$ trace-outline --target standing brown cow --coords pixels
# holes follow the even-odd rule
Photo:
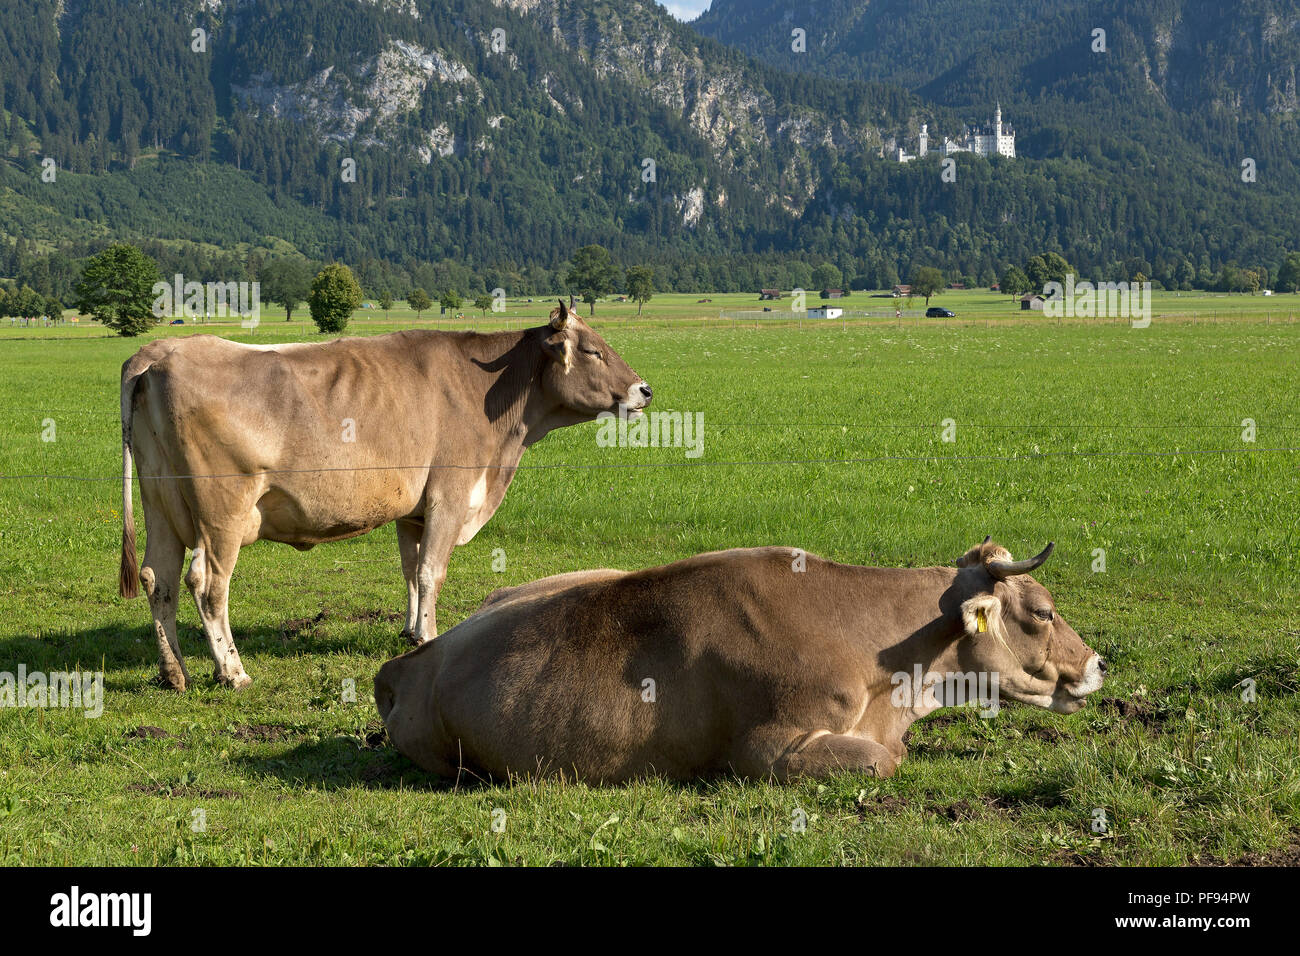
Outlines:
[[[995,706],[998,695],[1064,713],[1074,713],[1102,683],[1106,665],[1057,612],[1051,594],[1029,575],[1052,551],[1018,562],[988,538],[949,567],[890,569],[838,564],[783,547],[723,551],[631,573],[608,569],[564,575],[493,593],[480,611],[425,646],[387,662],[375,679],[376,704],[396,747],[427,770],[452,776],[462,768],[501,779],[509,773],[561,773],[592,782],[616,782],[652,772],[680,779],[727,771],[750,777],[822,776],[843,769],[890,776],[907,753],[902,739],[911,723],[940,707],[973,701]]]
[[[228,586],[240,549],[259,540],[280,541],[304,551],[320,543],[354,537],[396,520],[402,568],[408,585],[407,635],[418,645],[436,634],[435,605],[453,548],[472,539],[500,505],[525,449],[555,428],[585,422],[624,406],[635,415],[651,401],[651,388],[562,300],[545,327],[489,334],[413,330],[325,343],[251,346],[208,335],[152,341],[123,365],[121,383],[124,521],[120,594],[134,598],[142,581],[151,606],[164,683],[182,691],[189,681],[176,638],[177,591],[186,548],[194,552],[184,580],[195,597],[220,683],[239,688],[250,683],[232,639],[228,618]],[[147,536],[143,565],[137,574],[131,486],[133,456],[138,465]]]

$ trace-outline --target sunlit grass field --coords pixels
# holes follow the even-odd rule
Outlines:
[[[1038,574],[1072,624],[1112,665],[1108,682],[1084,711],[1067,717],[1010,704],[993,720],[945,710],[913,726],[908,760],[885,782],[855,776],[783,786],[723,779],[686,785],[654,780],[604,789],[560,782],[450,785],[421,772],[381,740],[370,684],[378,665],[397,652],[405,597],[393,528],[305,553],[265,542],[244,550],[231,587],[231,624],[254,686],[240,693],[216,688],[194,605],[183,594],[180,638],[196,688],[181,696],[159,688],[147,603],[116,597],[120,504],[119,367],[143,341],[105,337],[102,328],[0,329],[0,671],[104,670],[104,714],[0,708],[0,862],[12,864],[250,863],[417,864],[1187,864],[1257,858],[1294,844],[1300,815],[1300,524],[1295,507],[1300,487],[1300,325],[1279,320],[1291,297],[1221,297],[1261,308],[1225,323],[1166,322],[1135,330],[1121,323],[737,324],[718,323],[717,309],[762,308],[752,296],[657,296],[637,323],[634,304],[599,303],[594,324],[655,389],[655,408],[704,413],[704,450],[598,448],[594,424],[557,431],[529,451],[502,508],[472,542],[454,552],[438,615],[444,630],[472,612],[491,589],[581,567],[647,567],[711,549],[768,544],[796,546],[841,561],[902,566],[948,563],[989,533],[1020,557],[1056,540],[1056,554]],[[221,333],[262,343],[316,337],[268,312],[253,333],[225,325]],[[397,308],[387,317],[358,313],[352,330],[364,335],[409,323]],[[964,317],[997,297],[975,292],[935,298]],[[512,303],[512,323],[538,324],[547,304]],[[1019,316],[1003,297],[988,316]]]

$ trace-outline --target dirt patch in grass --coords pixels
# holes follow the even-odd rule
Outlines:
[[[398,612],[371,610],[338,614],[326,608],[310,617],[292,619],[282,622],[280,626],[281,634],[287,638],[293,638],[303,633],[312,631],[327,620],[336,620],[352,623],[372,624],[377,623],[393,623],[404,621],[405,615]]]
[[[389,743],[385,725],[380,721],[372,721],[362,730],[366,749],[381,749]]]
[[[865,797],[858,801],[858,816],[865,817],[879,815],[890,815],[903,812],[908,806],[908,801],[892,795],[875,795]]]
[[[972,800],[963,798],[951,803],[926,805],[927,810],[951,821],[957,822],[976,818],[986,812],[1000,813],[1014,816],[1019,814],[1021,808],[1019,803],[1003,796],[991,795]]]
[[[280,625],[282,635],[292,638],[304,632],[312,630],[326,619],[328,614],[327,610],[322,610],[312,617],[292,619],[284,622]]]
[[[188,745],[180,741],[177,736],[158,727],[150,725],[141,725],[124,733],[124,738],[130,740],[157,740],[168,739],[174,741],[173,748],[181,750],[188,749]]]
[[[230,732],[232,736],[239,740],[249,742],[276,742],[303,736],[300,732],[291,729],[280,725],[266,724],[242,724],[233,726]]]
[[[1162,712],[1150,703],[1134,700],[1126,700],[1115,698],[1103,698],[1097,703],[1100,708],[1116,713],[1125,720],[1139,723],[1146,727],[1159,728],[1169,719],[1169,715]]]
[[[928,729],[948,726],[953,724],[969,722],[965,713],[954,708],[950,708],[945,711],[925,717],[923,726]]]
[[[1047,858],[1050,864],[1061,866],[1086,867],[1096,867],[1104,864],[1099,856],[1081,853],[1077,850],[1060,847]]]
[[[186,798],[219,799],[240,799],[243,795],[236,791],[228,789],[221,789],[211,790],[184,785],[171,786],[154,783],[148,784],[134,783],[128,785],[126,789],[130,792],[142,793],[147,795]]]
[[[1282,867],[1300,867],[1300,829],[1291,830],[1289,842],[1283,846],[1266,852],[1248,851],[1235,861],[1227,862],[1212,857],[1206,861],[1206,865],[1215,866],[1233,866],[1254,867],[1259,866]]]
[[[931,808],[936,814],[954,822],[972,819],[979,815],[975,805],[968,800],[963,799],[944,806]]]
[[[145,739],[152,739],[169,738],[174,736],[163,729],[155,726],[143,725],[126,732],[124,736],[128,738]]]
[[[1038,739],[1050,743],[1059,741],[1068,737],[1068,734],[1058,728],[1049,726],[1037,726],[1026,732],[1025,736]]]

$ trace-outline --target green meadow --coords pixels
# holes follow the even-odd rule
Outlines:
[[[254,685],[239,693],[216,687],[193,602],[181,600],[180,639],[196,687],[181,696],[160,688],[147,602],[117,597],[121,463],[118,394],[120,364],[145,341],[110,337],[93,324],[23,329],[0,324],[0,672],[103,671],[103,711],[0,707],[0,864],[703,864],[1183,864],[1268,860],[1293,851],[1300,831],[1300,417],[1298,297],[1157,295],[1152,326],[1028,318],[1006,296],[947,291],[931,302],[957,311],[957,320],[812,322],[787,311],[733,323],[719,312],[763,308],[754,295],[656,296],[638,320],[635,303],[599,302],[593,324],[655,388],[655,409],[703,413],[704,451],[599,447],[594,424],[557,431],[529,451],[502,507],[472,542],[455,551],[438,609],[443,629],[470,615],[491,589],[573,569],[650,566],[709,550],[776,543],[859,564],[915,566],[948,563],[990,533],[1020,558],[1056,541],[1055,555],[1037,574],[1075,629],[1112,664],[1106,685],[1083,711],[1066,717],[1010,703],[991,721],[969,710],[943,710],[913,726],[908,757],[891,780],[846,776],[783,786],[723,778],[684,784],[652,779],[606,789],[560,781],[443,781],[423,773],[384,741],[370,686],[379,664],[398,652],[405,597],[393,528],[307,552],[261,542],[243,552],[231,586],[231,627]],[[210,331],[258,343],[315,339],[304,307],[288,322],[269,309],[255,331],[213,322]],[[505,315],[421,316],[426,328],[540,324],[549,301],[510,301]],[[407,309],[359,311],[349,332],[366,335],[418,323]],[[845,308],[893,310],[894,303],[855,293]]]

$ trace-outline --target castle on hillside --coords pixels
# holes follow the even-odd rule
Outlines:
[[[992,123],[979,127],[967,127],[957,140],[946,137],[936,151],[942,156],[949,156],[955,153],[968,152],[983,156],[998,155],[1015,158],[1015,132],[1010,126],[1003,124],[1001,108],[998,103]],[[902,146],[897,147],[895,159],[902,164],[916,158],[926,156],[929,151],[928,124],[922,124],[918,139],[918,154],[907,154]]]

